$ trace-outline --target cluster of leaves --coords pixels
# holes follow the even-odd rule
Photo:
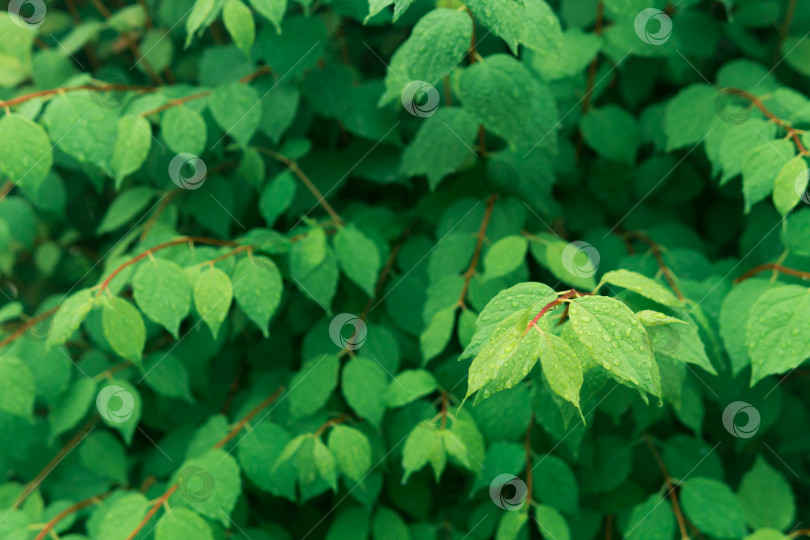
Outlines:
[[[802,387],[810,347],[810,173],[810,98],[810,4],[793,0],[415,0],[90,0],[11,2],[0,20],[0,426],[0,538],[14,540],[267,539],[487,539],[701,538],[771,540],[807,535],[810,402]]]

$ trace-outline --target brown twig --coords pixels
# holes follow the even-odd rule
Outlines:
[[[780,33],[772,63],[772,68],[775,69],[778,64],[783,42],[787,37],[794,17],[797,4],[797,0],[790,0],[786,13],[784,23],[780,29]]]
[[[351,418],[351,414],[347,413],[342,413],[341,415],[334,419],[329,420],[323,423],[313,434],[314,437],[317,438],[330,427],[341,424],[345,422]]]
[[[645,234],[639,231],[630,231],[619,235],[625,238],[632,238],[637,239],[649,246],[654,257],[663,275],[677,297],[683,302],[685,298],[677,285],[674,274],[664,261],[661,246],[655,242]]]
[[[784,274],[800,278],[804,280],[810,280],[810,272],[806,272],[786,267],[776,263],[767,263],[756,266],[734,280],[734,283],[739,283],[760,273],[765,271],[772,270]]]
[[[672,503],[673,512],[677,521],[681,535],[682,540],[689,540],[689,536],[686,527],[685,519],[681,511],[676,488],[663,460],[655,446],[650,436],[644,432],[643,437],[661,471],[664,476],[666,484],[668,488],[668,494]]]
[[[494,193],[488,198],[484,216],[477,235],[475,248],[471,262],[469,266],[463,275],[464,279],[464,284],[458,302],[458,306],[464,308],[467,293],[471,280],[475,273],[482,249],[483,242],[485,238],[487,228],[491,218],[495,202],[497,199],[498,195]]]
[[[15,330],[7,337],[0,341],[0,349],[1,349],[12,342],[17,339],[33,326],[49,318],[54,315],[60,306],[58,305],[36,316],[31,318]]]
[[[68,516],[86,507],[99,502],[111,494],[113,492],[111,491],[90,497],[70,506],[49,520],[43,528],[33,540],[44,540],[59,522]]]
[[[140,236],[140,240],[143,241],[146,237],[159,218],[163,213],[170,203],[182,190],[175,189],[170,191],[165,195],[144,225]]]
[[[99,418],[96,414],[92,419],[85,424],[57,453],[40,472],[34,479],[27,484],[23,491],[13,504],[11,509],[17,509],[26,499],[45,479],[56,467],[85,437],[95,426]]]
[[[201,244],[223,246],[236,246],[236,242],[222,240],[204,237],[200,237],[187,236],[171,240],[153,247],[137,255],[124,263],[111,272],[105,280],[100,285],[97,295],[102,294],[107,288],[112,280],[122,271],[126,268],[140,261],[158,251],[171,247],[184,244]]]
[[[792,127],[789,122],[777,116],[765,106],[763,102],[757,97],[750,93],[744,90],[735,88],[726,88],[722,91],[728,94],[735,95],[746,98],[771,121],[786,131],[788,136],[792,139],[798,150],[801,156],[805,156],[810,155],[810,153],[802,142],[800,136],[804,131]]]
[[[587,113],[590,107],[591,101],[591,95],[593,91],[598,64],[598,55],[590,62],[587,79],[586,88],[586,92],[583,99],[582,106],[582,114]],[[598,36],[602,34],[604,15],[604,3],[600,0],[597,5],[597,11],[596,15],[594,33]]]
[[[342,226],[344,222],[325,197],[309,178],[292,159],[276,151],[266,148],[256,147],[258,151],[267,155],[286,165],[304,184],[317,200],[317,201],[332,219],[338,227]]]
[[[542,308],[538,314],[529,322],[523,336],[533,327],[536,326],[537,322],[547,313],[560,305],[569,299],[591,295],[591,293],[585,293],[572,289],[562,294],[557,298]]]
[[[148,93],[156,91],[159,87],[121,84],[106,84],[98,85],[87,84],[69,87],[63,87],[38,91],[20,96],[4,101],[0,100],[0,107],[11,107],[38,98],[76,91],[84,90],[101,92],[116,91],[135,91]]]

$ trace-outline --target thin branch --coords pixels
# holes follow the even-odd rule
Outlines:
[[[56,467],[85,437],[98,421],[99,417],[96,414],[92,419],[85,424],[57,453],[32,481],[28,483],[23,491],[13,504],[11,509],[17,509],[26,499],[45,479]]]
[[[775,69],[779,62],[782,46],[789,33],[790,28],[792,24],[797,4],[797,0],[790,0],[786,13],[784,23],[780,29],[780,34],[772,63],[772,67]]]
[[[585,293],[572,289],[562,294],[557,298],[542,308],[538,314],[529,322],[523,336],[533,327],[536,326],[537,322],[547,313],[570,299],[591,295],[591,293]]]
[[[650,436],[644,432],[643,437],[661,471],[664,476],[668,489],[668,494],[672,504],[673,512],[676,518],[680,531],[682,540],[689,540],[689,536],[686,527],[685,519],[681,511],[676,488],[663,460],[655,446]]]
[[[39,91],[24,95],[4,101],[0,100],[0,107],[11,107],[34,99],[76,91],[84,90],[101,92],[116,91],[133,91],[149,93],[158,90],[158,87],[121,84],[104,83],[100,85],[87,84],[69,87],[63,87]]]
[[[266,148],[256,147],[257,150],[269,156],[286,165],[304,184],[313,195],[317,201],[332,219],[338,227],[342,226],[344,222],[331,205],[321,193],[315,185],[293,160],[286,156],[273,150]]]
[[[313,434],[314,437],[317,438],[325,431],[330,427],[341,424],[345,422],[351,418],[351,414],[347,413],[342,413],[341,415],[334,419],[324,422]]]
[[[67,508],[49,520],[43,528],[33,540],[43,540],[47,537],[49,532],[53,530],[56,525],[68,516],[86,507],[99,502],[110,495],[112,491],[87,498]]]
[[[58,305],[36,316],[31,318],[26,322],[15,330],[7,337],[0,341],[0,350],[4,347],[20,337],[30,328],[54,315],[61,305]]]
[[[753,268],[734,280],[734,283],[739,283],[760,273],[770,270],[780,273],[800,278],[804,280],[810,280],[810,272],[801,271],[783,266],[777,263],[764,263],[766,264],[759,265]]]
[[[675,277],[671,270],[666,264],[663,258],[661,246],[655,242],[645,234],[639,231],[630,231],[619,235],[624,238],[634,238],[639,240],[649,246],[654,257],[662,273],[678,299],[684,302],[685,298],[677,285]]]
[[[17,185],[13,180],[7,180],[0,189],[0,202],[2,202],[6,197],[13,189]]]
[[[599,58],[597,53],[597,55],[590,63],[587,79],[586,92],[582,104],[582,114],[587,113],[590,107],[591,100],[591,96],[594,87]],[[598,36],[602,34],[604,15],[604,3],[600,0],[597,5],[597,11],[596,15],[594,33]]]
[[[497,199],[498,195],[494,193],[488,198],[484,216],[481,223],[477,236],[475,248],[471,262],[464,274],[464,284],[458,300],[458,306],[464,307],[467,293],[471,280],[475,273],[482,249],[483,243],[492,214],[495,202]]]
[[[744,90],[735,88],[727,88],[722,91],[728,94],[735,95],[746,98],[772,122],[785,130],[787,134],[794,142],[801,156],[810,155],[810,151],[803,144],[800,137],[803,131],[792,127],[789,122],[777,116],[765,106],[763,102],[757,97],[750,93]]]

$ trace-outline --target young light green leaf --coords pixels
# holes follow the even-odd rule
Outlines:
[[[337,471],[335,459],[330,450],[319,438],[314,438],[313,454],[314,462],[319,474],[327,483],[331,487],[333,491],[337,491]]]
[[[746,212],[750,211],[753,205],[761,201],[771,194],[774,189],[776,179],[781,171],[773,165],[787,163],[795,154],[793,143],[788,140],[777,140],[767,142],[758,146],[748,153],[742,163],[743,191]]]
[[[279,34],[281,33],[281,22],[283,19],[287,6],[287,0],[249,0],[254,9],[266,18],[272,22]]]
[[[660,398],[662,394],[660,374],[653,353],[647,332],[629,308],[619,301],[612,298],[594,295],[574,299],[570,305],[569,316],[577,337],[590,353],[611,376],[620,382],[642,390]]]
[[[625,288],[650,299],[663,305],[674,308],[679,308],[682,304],[670,291],[658,282],[639,273],[623,269],[606,272],[602,278],[602,283],[607,283]]]
[[[207,129],[205,121],[201,115],[193,109],[187,106],[180,105],[169,109],[164,113],[161,119],[161,136],[170,150],[175,153],[189,153],[199,156],[204,150],[207,137]]]
[[[122,191],[113,201],[109,207],[97,230],[97,234],[103,234],[117,229],[131,222],[137,214],[143,210],[155,196],[154,190],[146,186],[137,186]]]
[[[33,422],[33,412],[36,393],[36,385],[34,377],[31,371],[21,360],[8,356],[0,358],[0,410]]]
[[[48,416],[48,421],[50,428],[49,440],[53,440],[59,435],[73,428],[80,422],[96,399],[96,381],[82,377],[72,383],[59,397],[49,409]]]
[[[537,342],[537,346],[543,373],[552,391],[571,403],[582,413],[580,406],[579,395],[583,380],[583,373],[581,362],[572,348],[560,337],[549,332],[541,332],[541,336]],[[529,332],[539,332],[535,325]]]
[[[137,171],[144,164],[151,148],[152,136],[151,124],[144,118],[133,115],[125,115],[117,120],[117,135],[110,160],[110,168],[115,179],[116,189],[119,189],[125,177]]]
[[[288,400],[290,404],[290,413],[296,417],[303,417],[314,413],[324,405],[331,395],[337,385],[340,363],[335,355],[322,355],[305,363],[299,372],[293,377],[288,394]]]
[[[46,344],[49,348],[66,342],[80,326],[82,322],[95,304],[93,294],[93,290],[88,288],[80,290],[72,294],[64,301],[59,309],[55,314],[51,328],[51,332],[48,336]]]
[[[514,55],[518,53],[518,44],[543,54],[556,49],[561,45],[563,38],[559,20],[553,11],[544,0],[540,0],[528,2],[517,2],[513,0],[472,0],[467,3],[477,22],[489,28],[506,42]]]
[[[207,521],[195,512],[187,508],[181,507],[177,507],[163,515],[157,523],[155,530],[155,540],[214,540],[213,532]]]
[[[82,463],[87,468],[103,478],[112,480],[123,485],[127,483],[127,462],[125,450],[119,439],[110,432],[97,430],[91,433],[83,440],[79,449],[79,456]]]
[[[422,366],[426,365],[430,360],[438,355],[444,350],[451,338],[453,329],[455,322],[456,306],[454,305],[438,311],[432,316],[429,323],[422,332],[419,339],[423,359]]]
[[[96,524],[97,537],[113,540],[125,540],[129,531],[135,530],[151,506],[148,500],[143,494],[137,492],[125,494],[111,503],[101,516],[100,522]]]
[[[215,0],[195,0],[195,2],[185,24],[186,32],[185,48],[189,47],[196,34],[201,33],[200,30],[204,29],[204,25],[210,24],[215,6]],[[221,4],[218,6],[221,8]]]
[[[133,385],[126,381],[118,379],[111,379],[100,387],[95,402],[96,408],[102,420],[107,426],[120,432],[126,443],[131,444],[133,436],[141,417],[142,409],[142,400],[139,392]]]
[[[432,426],[419,423],[411,432],[406,439],[403,451],[402,467],[404,471],[402,480],[403,484],[407,482],[410,475],[419,470],[429,463],[432,465],[437,483],[446,464],[447,457],[444,445],[444,440],[441,431]]]
[[[754,529],[767,528],[782,530],[787,530],[794,521],[796,510],[795,498],[788,481],[760,455],[756,460],[752,468],[744,475],[737,494],[748,524]]]
[[[53,163],[53,158],[51,142],[46,132],[40,125],[21,115],[15,114],[6,114],[0,121],[0,137],[4,142],[0,147],[0,172],[10,180],[37,193],[42,183],[50,170]]]
[[[783,165],[774,183],[773,200],[775,207],[783,217],[801,201],[803,197],[808,198],[808,181],[810,178],[810,170],[806,161],[803,156],[797,155]]]
[[[216,87],[212,92],[209,98],[209,106],[212,114],[220,127],[243,147],[247,147],[259,124],[260,114],[256,107],[260,100],[260,96],[253,88],[246,84],[241,84],[237,82]]]
[[[163,326],[177,339],[180,324],[187,315],[191,306],[192,288],[186,275],[181,267],[175,263],[164,259],[152,258],[141,263],[136,271],[132,282],[133,296],[142,312],[150,319]]]
[[[707,478],[697,477],[688,479],[682,484],[681,497],[681,502],[685,516],[700,530],[708,534],[721,538],[741,538],[747,533],[743,511],[735,494],[723,483]]]
[[[178,484],[178,489],[170,499],[170,504],[187,507],[214,521],[218,521],[227,527],[230,522],[230,515],[241,492],[241,480],[239,466],[230,453],[218,448],[209,451],[200,457],[188,460],[173,475],[171,481]]]
[[[258,203],[261,214],[268,228],[273,226],[278,217],[289,207],[295,196],[297,184],[292,172],[288,170],[285,170],[270,181],[263,189]]]
[[[341,473],[354,482],[361,482],[371,467],[371,447],[367,437],[359,430],[347,426],[337,425],[332,428],[328,438],[328,448],[334,456]]]
[[[194,304],[197,312],[210,329],[215,340],[230,308],[233,296],[233,288],[230,278],[221,270],[212,266],[207,269],[200,271],[194,286],[193,293]]]
[[[334,239],[335,254],[341,267],[348,277],[362,288],[369,296],[373,295],[378,276],[382,263],[379,252],[374,242],[367,237],[358,229],[351,225],[347,225],[339,230]]]
[[[389,383],[385,392],[385,396],[386,404],[390,407],[400,407],[431,393],[437,389],[438,385],[436,380],[430,372],[423,370],[404,370],[395,376],[393,380]]]
[[[524,237],[517,235],[513,235],[502,238],[490,246],[484,257],[484,280],[493,279],[504,276],[517,269],[524,261],[528,247],[528,243]]]
[[[234,272],[234,294],[238,305],[260,329],[266,338],[269,334],[269,322],[280,303],[283,286],[281,274],[276,265],[269,257],[253,255],[239,261]]]
[[[593,109],[583,116],[580,124],[585,142],[598,154],[608,159],[628,165],[633,165],[640,141],[639,131],[637,127],[635,117],[620,107],[609,105],[597,109]]]
[[[388,384],[388,377],[384,369],[376,362],[368,358],[356,357],[349,361],[343,369],[341,386],[343,394],[348,404],[359,416],[366,419],[375,427],[379,427],[385,410],[384,394]]]
[[[746,328],[745,342],[748,348],[752,364],[751,387],[766,376],[785,372],[796,367],[806,359],[810,348],[810,289],[796,285],[784,285],[767,290],[752,306]]]
[[[254,42],[256,33],[255,24],[252,12],[241,0],[227,0],[223,8],[223,22],[234,42],[244,53],[247,58],[250,58],[250,52]]]
[[[100,301],[102,306],[102,324],[104,336],[116,354],[141,366],[141,360],[146,338],[146,329],[140,312],[128,301],[116,296],[109,298],[102,297]]]

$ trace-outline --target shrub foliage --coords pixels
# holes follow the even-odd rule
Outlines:
[[[808,399],[805,362],[810,352],[810,201],[808,161],[810,110],[810,3],[791,0],[192,0],[12,0],[0,20],[0,267],[3,294],[0,320],[0,538],[16,540],[248,539],[649,539],[700,538],[768,540],[808,535]]]

